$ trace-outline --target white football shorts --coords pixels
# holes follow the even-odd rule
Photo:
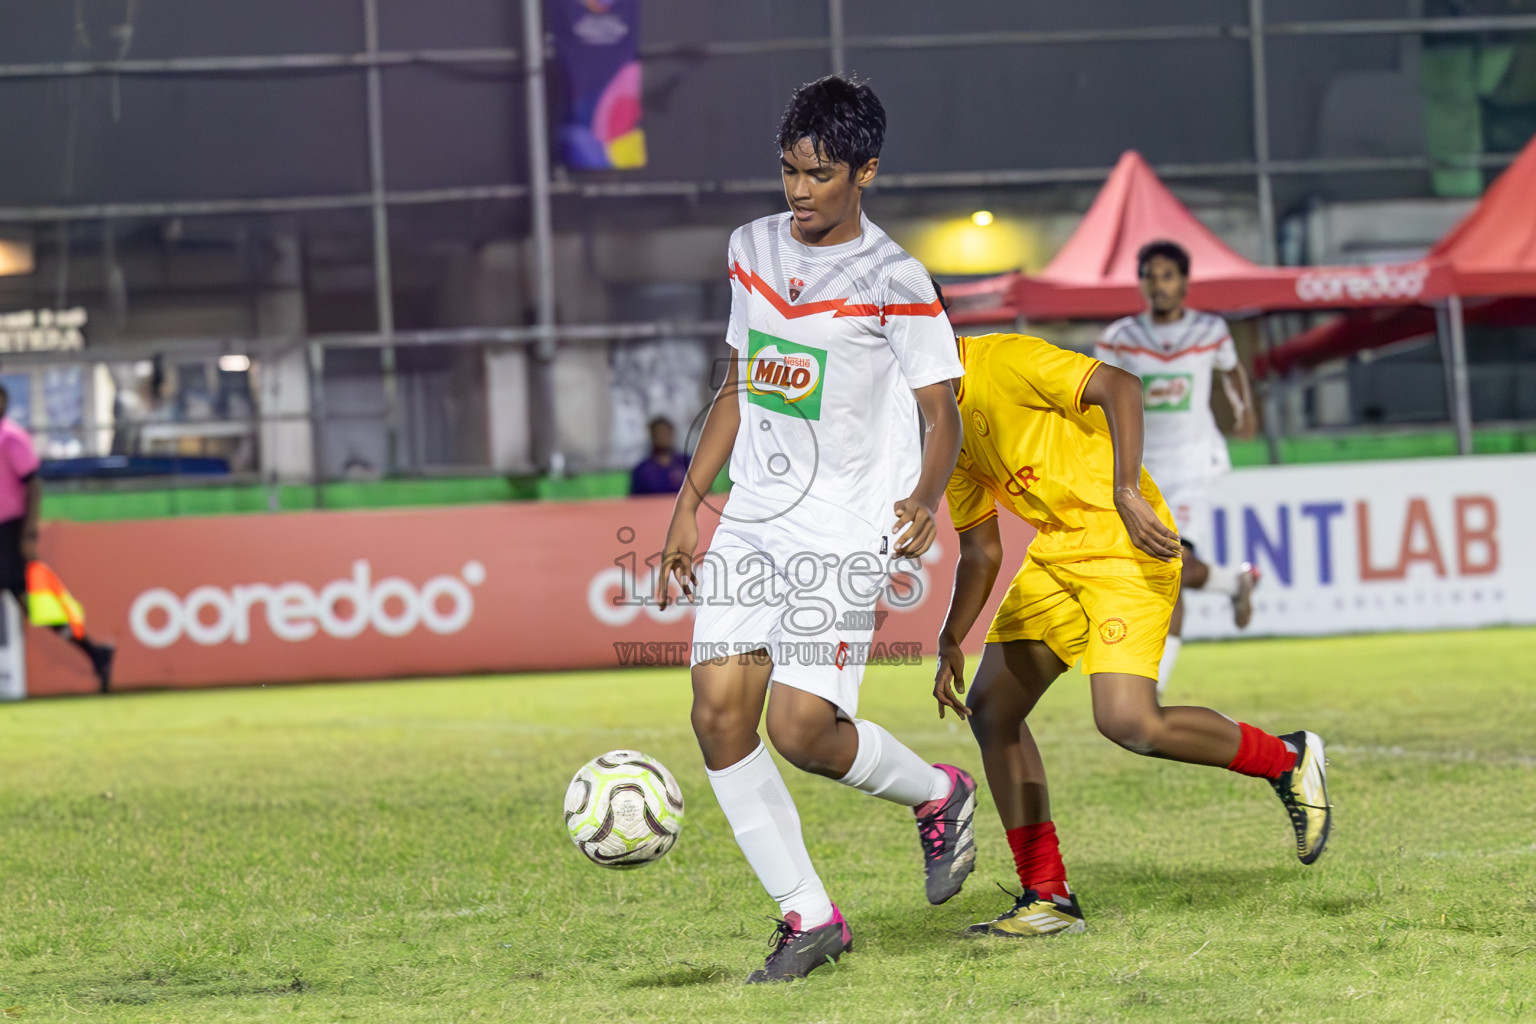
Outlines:
[[[692,665],[764,650],[773,665],[771,680],[827,699],[851,719],[856,715],[859,691],[877,620],[876,606],[891,574],[890,537],[870,529],[862,536],[817,534],[802,526],[778,521],[768,524],[720,524],[707,551],[694,562],[698,588],[691,661]]]

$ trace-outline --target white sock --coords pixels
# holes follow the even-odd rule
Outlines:
[[[1220,593],[1233,598],[1238,595],[1240,572],[1235,569],[1212,564],[1208,566],[1208,577],[1201,589]]]
[[[1180,636],[1169,635],[1166,639],[1158,670],[1157,693],[1160,699],[1171,679],[1182,643]]]
[[[781,775],[764,745],[760,743],[754,752],[740,762],[719,771],[707,770],[711,786],[745,856],[768,894],[778,903],[782,914],[799,913],[803,930],[830,922],[834,911],[825,889],[813,867],[802,837],[800,818]]]
[[[948,796],[951,786],[950,777],[946,772],[926,762],[877,724],[866,720],[855,720],[859,744],[853,765],[840,782],[864,793],[910,807]]]

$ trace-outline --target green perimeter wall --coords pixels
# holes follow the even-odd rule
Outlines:
[[[1456,455],[1456,439],[1452,430],[1420,433],[1355,434],[1321,437],[1317,436],[1281,439],[1280,464],[1304,464],[1450,456]],[[1536,452],[1536,428],[1516,430],[1476,430],[1473,436],[1473,453],[1482,455]],[[1229,440],[1228,446],[1233,467],[1269,465],[1268,441],[1256,439],[1247,441]]]
[[[198,484],[176,487],[106,488],[98,484],[79,489],[45,485],[42,516],[45,520],[96,521],[326,509],[355,509],[455,505],[526,500],[578,500],[626,496],[630,477],[627,471],[608,471],[560,479],[491,476],[335,482],[322,487]],[[1366,434],[1282,439],[1282,464],[1306,464],[1455,455],[1455,437],[1448,431],[1417,433]],[[1474,452],[1480,454],[1536,452],[1536,428],[1524,430],[1482,430],[1474,433]],[[1268,465],[1267,441],[1230,441],[1229,447],[1234,467]],[[723,472],[715,490],[728,486]]]

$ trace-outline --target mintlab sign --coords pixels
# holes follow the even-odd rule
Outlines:
[[[87,312],[82,306],[64,310],[29,310],[0,313],[0,353],[51,352],[81,351],[85,344],[83,329],[87,322]]]

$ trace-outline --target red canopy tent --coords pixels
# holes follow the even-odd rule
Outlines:
[[[1013,302],[1031,319],[1109,319],[1141,311],[1146,305],[1138,287],[1136,253],[1142,245],[1157,238],[1175,241],[1190,252],[1192,272],[1189,302],[1195,307],[1220,311],[1269,307],[1295,301],[1296,272],[1261,267],[1234,252],[1198,220],[1161,182],[1138,152],[1125,152],[1072,236],[1038,276],[1019,276],[1013,287]]]
[[[1475,209],[1432,248],[1423,260],[1424,265],[1443,265],[1451,269],[1449,280],[1413,298],[1420,303],[1449,299],[1452,316],[1460,311],[1462,297],[1481,301],[1466,305],[1463,316],[1466,322],[1505,325],[1536,322],[1536,141],[1535,137],[1489,189]],[[1309,367],[1363,350],[1437,332],[1437,316],[1422,305],[1399,305],[1390,310],[1352,315],[1300,334],[1270,352],[1257,369],[1285,373],[1293,367]],[[1449,326],[1454,333],[1461,328],[1454,320]]]
[[[1039,275],[1013,274],[945,289],[952,301],[951,319],[961,324],[995,322],[1022,317],[1035,320],[1108,319],[1141,311],[1145,304],[1138,288],[1136,254],[1142,245],[1157,238],[1179,242],[1191,254],[1190,306],[1225,313],[1370,306],[1407,301],[1443,288],[1450,282],[1447,269],[1429,261],[1403,266],[1314,268],[1263,267],[1237,254],[1208,229],[1166,187],[1136,151],[1124,153],[1073,235]]]
[[[1454,268],[1455,284],[1452,293],[1464,297],[1489,296],[1536,296],[1536,137],[1532,138],[1513,162],[1490,187],[1476,208],[1431,249],[1426,259],[1444,261]]]

